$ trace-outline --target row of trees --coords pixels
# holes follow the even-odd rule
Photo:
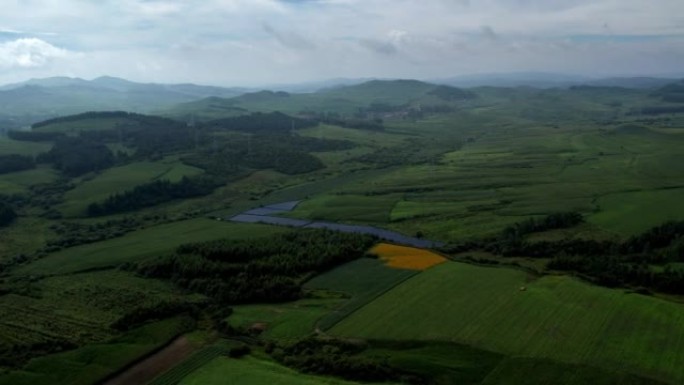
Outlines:
[[[317,338],[311,337],[269,348],[271,356],[281,363],[304,373],[333,376],[352,381],[368,382],[425,384],[429,381],[416,375],[392,366],[385,361],[360,354],[368,348],[365,344],[329,338]]]
[[[11,206],[4,202],[0,201],[0,227],[6,226],[12,223],[16,219],[17,215]]]
[[[87,209],[88,216],[99,216],[117,213],[133,211],[178,199],[183,199],[207,195],[211,193],[217,187],[223,184],[225,181],[218,178],[203,175],[193,177],[184,177],[178,182],[171,182],[167,180],[157,180],[153,182],[137,186],[133,189],[122,193],[113,194],[103,201],[90,204]]]
[[[184,245],[178,248],[174,254],[149,261],[142,262],[132,267],[140,274],[147,277],[167,279],[184,288],[207,295],[223,305],[254,302],[276,302],[293,300],[301,297],[301,283],[311,276],[364,255],[374,242],[374,238],[357,234],[347,234],[325,230],[310,229],[282,234],[266,238],[235,241],[217,241]]]
[[[38,162],[43,163],[50,163],[64,174],[71,177],[79,176],[89,172],[101,170],[111,167],[115,164],[116,159],[108,147],[104,144],[76,137],[62,137],[57,140],[49,152],[39,155]]]
[[[35,168],[35,161],[32,157],[23,155],[15,154],[8,155],[0,155],[0,174],[10,173],[13,172],[26,170],[30,169]]]

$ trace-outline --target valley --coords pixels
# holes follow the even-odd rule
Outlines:
[[[0,200],[9,218],[0,230],[0,384],[95,384],[126,375],[132,366],[182,339],[186,349],[181,358],[148,378],[150,384],[219,384],[228,379],[246,384],[270,382],[324,384],[681,384],[684,277],[684,207],[680,202],[684,185],[684,109],[670,96],[682,83],[644,88],[581,86],[558,88],[454,87],[410,80],[373,81],[311,93],[247,92],[176,101],[165,106],[142,102],[148,109],[90,108],[43,121],[24,131],[10,126],[0,142]]]

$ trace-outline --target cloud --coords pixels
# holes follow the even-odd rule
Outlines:
[[[171,81],[196,81],[229,85],[250,85],[281,81],[290,82],[330,77],[445,77],[474,72],[557,71],[591,74],[609,70],[645,74],[679,72],[684,61],[684,0],[492,0],[478,1],[454,0],[29,0],[4,3],[0,19],[0,68],[33,68],[31,76],[71,73],[85,78],[107,74],[140,80]],[[22,80],[27,71],[2,71],[0,82]],[[47,25],[53,35],[39,34]]]
[[[276,29],[267,23],[263,23],[262,27],[265,32],[269,35],[276,39],[279,43],[286,47],[296,49],[300,49],[307,50],[314,49],[316,46],[311,40],[307,39],[296,33],[291,31],[281,31]]]
[[[52,45],[40,39],[34,38],[22,38],[0,44],[0,68],[10,69],[13,68],[32,68],[44,66],[54,59],[67,56],[70,52]]]

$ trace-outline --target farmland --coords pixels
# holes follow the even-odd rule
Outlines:
[[[447,261],[444,257],[429,251],[410,247],[400,246],[383,243],[380,243],[371,249],[370,252],[377,255],[379,259],[383,261],[387,267],[414,270],[424,270]]]
[[[119,264],[165,253],[184,243],[191,241],[203,241],[217,239],[240,239],[252,237],[266,236],[285,231],[285,229],[263,225],[253,224],[237,224],[223,223],[201,218],[155,226],[117,238],[102,242],[74,247],[52,255],[20,268],[16,274],[66,274],[84,270],[118,266]],[[112,250],[121,250],[124,252],[112,252]]]
[[[678,365],[684,357],[682,320],[684,313],[679,304],[616,290],[595,287],[565,276],[547,276],[534,280],[521,271],[499,268],[486,268],[450,262],[435,267],[413,277],[354,313],[331,329],[330,333],[341,336],[401,340],[442,340],[455,341],[501,353],[551,359],[563,362],[594,365],[614,370],[636,373],[666,381],[677,382],[684,379]]]
[[[268,383],[282,385],[350,385],[355,383],[322,377],[305,375],[272,362],[250,357],[239,360],[235,360],[219,357],[188,376],[181,381],[180,385],[215,385],[224,384],[227,376],[238,383],[248,385],[255,385]]]
[[[71,117],[37,128],[31,141],[0,138],[0,154],[31,155],[35,168],[0,175],[0,198],[16,210],[17,218],[0,232],[0,344],[5,354],[0,384],[94,383],[187,332],[198,333],[197,353],[155,381],[160,384],[267,383],[351,384],[324,372],[294,371],[293,360],[278,360],[277,354],[298,343],[351,343],[349,358],[330,345],[311,359],[315,370],[347,364],[370,368],[393,370],[404,369],[431,384],[675,384],[684,382],[684,313],[677,285],[682,265],[682,239],[676,224],[654,232],[671,231],[666,248],[644,240],[645,247],[623,252],[620,243],[666,221],[683,221],[684,138],[678,113],[654,118],[634,112],[657,101],[650,91],[478,88],[465,92],[414,81],[375,81],[356,87],[333,89],[314,94],[254,93],[231,99],[214,98],[186,104],[165,112],[181,121],[136,115],[136,123],[106,114]],[[282,201],[302,201],[286,217],[383,228],[442,246],[436,252],[368,240],[361,249],[326,260],[315,259],[342,247],[339,240],[295,239],[309,230],[224,221],[239,213]],[[604,262],[620,274],[645,274],[651,281],[611,281],[613,288],[596,286],[573,275],[607,286],[594,273],[549,265],[554,262],[577,262],[574,250],[543,248],[575,241],[590,250],[585,266]],[[554,214],[571,214],[580,219],[570,225],[515,232],[531,220],[543,221]],[[100,168],[68,169],[72,153],[86,148],[85,159],[111,152]],[[107,201],[114,194],[127,197],[116,211],[92,213],[88,205]],[[252,350],[239,359],[226,357],[245,344]],[[656,285],[667,278],[675,282],[666,293]],[[64,154],[52,150],[61,141],[72,144]],[[440,99],[440,92],[452,93],[461,99]],[[39,136],[64,132],[66,137]],[[234,122],[254,128],[248,132]]]

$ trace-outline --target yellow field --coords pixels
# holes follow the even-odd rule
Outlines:
[[[429,251],[421,249],[384,243],[380,243],[371,249],[370,252],[378,256],[388,267],[415,270],[425,270],[433,266],[437,265],[446,261],[444,257]]]

